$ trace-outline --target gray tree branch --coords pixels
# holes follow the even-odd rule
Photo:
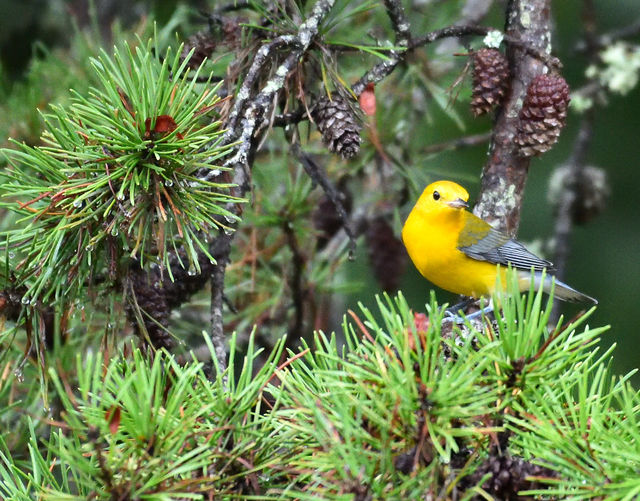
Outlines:
[[[334,5],[335,0],[318,0],[314,6],[310,15],[300,26],[297,34],[279,37],[261,47],[256,54],[239,91],[227,124],[228,130],[224,138],[225,144],[236,144],[231,154],[223,165],[232,172],[233,195],[243,199],[250,189],[252,157],[259,142],[261,134],[267,129],[276,96],[282,89],[288,76],[315,38],[322,21]],[[220,370],[226,369],[225,348],[226,340],[223,323],[224,283],[225,272],[234,235],[233,231],[223,231],[211,244],[221,251],[213,255],[218,263],[213,268],[211,278],[212,289],[211,296],[211,338],[214,345]],[[276,51],[285,45],[289,48],[289,53],[275,71],[272,77],[256,92],[255,87],[263,73],[264,65],[274,57]],[[241,213],[241,206],[230,203],[227,209],[239,217]],[[235,230],[238,223],[229,223],[230,230]]]

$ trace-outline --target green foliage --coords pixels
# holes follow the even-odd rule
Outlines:
[[[254,175],[255,193],[252,206],[247,207],[243,215],[243,224],[235,238],[236,244],[226,278],[227,282],[225,290],[240,310],[232,317],[239,332],[251,330],[257,323],[258,332],[262,332],[261,323],[276,322],[280,325],[289,326],[288,333],[298,337],[309,335],[310,331],[292,332],[291,323],[295,314],[282,306],[290,304],[295,275],[299,274],[300,285],[304,290],[297,299],[305,303],[301,309],[306,315],[306,325],[313,324],[312,313],[331,293],[353,287],[335,273],[347,260],[347,239],[343,240],[337,248],[321,249],[314,245],[318,230],[309,224],[309,217],[318,204],[318,194],[312,182],[299,165],[293,165],[284,172],[280,161],[269,162],[265,159],[261,164],[261,170]],[[292,269],[292,255],[296,252],[304,259],[297,269]],[[284,326],[281,331],[274,332],[287,332]],[[285,228],[287,236],[282,235]]]
[[[228,371],[211,383],[199,362],[177,363],[175,357],[159,351],[152,360],[135,348],[129,356],[122,352],[104,366],[99,353],[76,359],[77,382],[65,372],[48,370],[63,411],[49,431],[29,421],[29,458],[13,457],[4,444],[0,452],[0,491],[6,498],[23,499],[41,495],[44,499],[120,498],[311,499],[415,499],[429,495],[444,499],[505,499],[487,490],[484,465],[494,457],[514,457],[530,469],[535,462],[548,468],[526,483],[530,492],[548,499],[631,499],[639,494],[636,470],[640,460],[638,425],[640,397],[627,381],[610,375],[610,353],[599,354],[598,337],[604,329],[584,326],[588,313],[565,325],[546,326],[552,301],[533,291],[494,298],[503,308],[502,317],[479,330],[471,324],[452,329],[433,299],[427,307],[428,317],[412,312],[402,296],[378,298],[378,312],[363,308],[360,316],[350,313],[353,322],[344,322],[344,346],[335,335],[316,334],[313,347],[306,346],[279,365],[285,340],[280,341],[259,370],[259,355],[251,340],[245,358],[236,358],[234,336]]]
[[[488,488],[486,465],[497,458],[512,457],[549,468],[524,488],[548,499],[630,499],[638,496],[638,397],[625,378],[615,379],[609,371],[610,351],[600,353],[598,336],[606,329],[586,326],[587,314],[567,324],[548,325],[550,306],[539,293],[501,298],[502,314],[494,324],[443,325],[441,308],[431,300],[428,324],[410,310],[402,295],[381,298],[335,336],[318,333],[283,363],[283,339],[265,360],[253,344],[289,330],[291,347],[314,326],[329,324],[328,293],[347,289],[341,274],[347,240],[331,233],[324,248],[315,240],[323,230],[312,220],[320,195],[277,134],[267,134],[255,152],[251,201],[234,242],[224,293],[239,311],[225,315],[225,330],[238,329],[238,339],[250,340],[244,359],[238,356],[234,337],[228,371],[212,382],[201,364],[162,352],[153,354],[116,345],[129,333],[117,293],[85,310],[72,301],[89,288],[117,285],[133,259],[166,267],[170,251],[196,274],[199,252],[207,252],[206,234],[227,224],[228,175],[213,164],[227,151],[217,143],[216,89],[206,80],[210,72],[225,80],[225,89],[239,88],[259,46],[279,36],[293,34],[311,11],[314,3],[251,0],[240,16],[226,12],[209,31],[213,54],[194,74],[177,53],[125,46],[93,60],[94,74],[82,80],[52,58],[33,65],[29,92],[18,95],[1,110],[42,107],[55,93],[47,83],[75,88],[71,106],[55,106],[44,116],[48,130],[38,148],[18,144],[11,158],[5,207],[15,213],[4,219],[2,229],[21,217],[19,228],[6,233],[3,257],[9,289],[28,290],[24,301],[38,303],[0,331],[0,497],[11,499],[283,499],[507,499]],[[416,136],[434,144],[478,127],[463,117],[469,90],[459,87],[466,58],[452,58],[459,46],[434,45],[417,51],[377,88],[377,117],[371,117],[359,159],[346,163],[327,155],[312,124],[291,125],[288,129],[316,159],[331,181],[355,195],[354,223],[381,213],[400,219],[407,191],[419,192],[431,176],[476,180],[478,175],[464,175],[461,158],[435,157]],[[383,3],[339,0],[320,26],[320,34],[285,82],[273,116],[307,109],[322,92],[347,91],[365,70],[398,51]],[[421,8],[407,9],[414,35],[459,21],[464,0],[429,5],[429,15],[415,15]],[[200,291],[198,311],[173,311],[171,330],[179,340],[193,339],[209,313],[207,291]],[[188,8],[181,7],[155,40],[163,48],[175,31],[194,33]],[[68,303],[55,310],[52,347],[43,347],[45,308],[55,298]],[[275,51],[252,87],[258,90],[273,77],[288,48]],[[13,124],[21,141],[37,144],[38,117],[31,113],[27,125]],[[199,168],[221,170],[208,185],[194,179]],[[256,323],[256,337],[246,335]]]
[[[19,277],[15,286],[25,285],[28,289],[22,302],[77,297],[86,285],[100,277],[115,280],[117,268],[134,258],[169,268],[169,250],[185,249],[186,261],[182,265],[195,273],[199,271],[198,252],[208,255],[204,234],[214,228],[223,228],[236,218],[223,206],[234,199],[227,193],[229,186],[215,162],[229,150],[219,145],[220,124],[209,116],[219,100],[214,87],[198,83],[199,70],[189,75],[186,60],[168,50],[162,59],[149,43],[132,49],[129,45],[115,50],[113,58],[104,53],[92,63],[102,88],[93,88],[88,99],[76,93],[69,108],[53,106],[50,114],[44,115],[47,129],[43,136],[44,146],[17,145],[17,150],[4,150],[12,166],[6,173],[4,206],[20,215],[22,225],[5,233],[6,242],[12,249],[13,271]],[[201,181],[195,174],[203,169],[218,169],[219,176],[212,182]]]
[[[459,450],[458,440],[478,438],[488,430],[478,427],[477,417],[486,413],[495,397],[488,386],[479,384],[489,363],[488,351],[494,346],[475,351],[470,342],[459,348],[446,344],[456,350],[457,360],[445,358],[438,326],[443,316],[435,303],[431,304],[431,322],[427,332],[418,329],[402,295],[391,301],[388,297],[378,302],[383,322],[376,322],[371,312],[364,310],[367,327],[362,332],[345,322],[346,348],[341,355],[335,336],[316,335],[316,349],[308,351],[283,379],[282,402],[290,405],[289,419],[301,438],[314,452],[298,457],[297,467],[308,474],[308,490],[324,497],[363,487],[377,499],[417,498],[428,491],[442,473],[442,461],[449,462],[453,453]],[[416,460],[424,466],[413,479],[400,471],[397,459],[406,454],[409,462]]]
[[[259,353],[251,344],[236,377],[228,374],[229,386],[224,386],[222,377],[212,383],[206,377],[201,363],[193,362],[180,366],[172,355],[159,351],[153,361],[135,347],[129,357],[122,352],[105,367],[100,353],[76,358],[78,379],[73,392],[65,374],[52,370],[50,374],[62,407],[63,426],[53,431],[43,444],[39,444],[34,425],[30,424],[30,460],[16,464],[5,450],[0,450],[0,494],[13,499],[38,496],[44,499],[128,498],[165,499],[202,498],[199,493],[212,491],[221,494],[242,491],[257,473],[270,465],[280,444],[272,433],[274,415],[262,413],[264,389],[272,375],[283,346],[280,342],[261,368],[255,367],[254,362]]]

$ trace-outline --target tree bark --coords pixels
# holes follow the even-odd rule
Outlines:
[[[510,0],[507,7],[505,31],[508,39],[519,40],[519,44],[508,43],[507,52],[512,78],[511,85],[504,105],[497,113],[488,159],[483,169],[479,199],[474,209],[474,213],[495,227],[511,235],[515,235],[519,225],[523,194],[531,159],[519,156],[514,140],[519,119],[519,113],[529,84],[534,77],[545,72],[545,63],[533,55],[535,51],[545,54],[550,54],[550,0]],[[525,45],[534,50],[525,50]]]

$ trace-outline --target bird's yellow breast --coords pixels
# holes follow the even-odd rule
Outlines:
[[[458,249],[458,237],[464,226],[464,212],[459,210],[439,211],[425,211],[416,205],[411,212],[403,228],[402,237],[410,257],[421,274],[434,284],[453,293],[476,297],[490,295],[495,287],[498,267],[494,264],[470,258]]]

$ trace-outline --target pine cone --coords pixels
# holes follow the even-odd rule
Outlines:
[[[172,255],[170,262],[171,269],[174,280],[172,281],[165,277],[163,284],[167,297],[167,301],[170,309],[176,308],[188,300],[195,293],[201,290],[209,282],[211,274],[215,265],[201,252],[198,256],[198,261],[200,269],[200,273],[191,272],[183,268],[176,256]],[[186,254],[181,254],[182,264],[188,261]]]
[[[318,128],[322,135],[323,141],[331,152],[338,153],[345,159],[349,159],[358,154],[360,147],[361,139],[360,134],[361,126],[354,112],[347,101],[335,93],[331,101],[326,95],[318,100],[312,111],[312,116]]]
[[[556,477],[556,473],[549,469],[526,461],[519,457],[491,455],[468,477],[462,479],[460,486],[465,489],[475,486],[488,472],[491,476],[481,485],[482,489],[497,499],[505,501],[512,500],[527,499],[518,495],[519,491],[543,488],[547,485],[534,480],[527,480],[527,477]],[[478,496],[472,499],[485,499]]]
[[[155,267],[149,271],[141,269],[138,263],[134,263],[129,271],[130,290],[135,297],[131,297],[126,305],[126,309],[129,320],[143,341],[147,339],[142,334],[142,330],[139,322],[142,321],[152,344],[155,349],[165,348],[170,349],[175,342],[165,329],[169,326],[170,309],[168,304],[166,291],[163,287],[159,269]]]
[[[249,22],[249,18],[239,17],[235,17],[227,18],[225,17],[222,23],[221,31],[222,35],[222,41],[227,48],[232,49],[237,49],[240,47],[242,40],[242,25]]]
[[[569,88],[564,78],[558,75],[540,75],[535,77],[529,86],[519,117],[518,131],[514,140],[519,147],[520,155],[527,157],[538,155],[547,151],[556,143],[561,131],[565,124],[568,104],[570,100],[569,93]]]
[[[393,230],[384,217],[379,216],[370,221],[365,235],[369,258],[375,276],[382,289],[388,292],[392,292],[398,289],[400,279],[404,273],[407,263],[407,257],[406,252],[402,243],[394,234]]]
[[[548,194],[549,200],[557,212],[559,202],[563,197],[564,190],[575,190],[575,196],[572,209],[572,219],[575,224],[585,224],[604,210],[610,191],[606,173],[603,169],[593,166],[586,166],[574,173],[574,169],[566,165],[556,168],[549,182],[549,189]]]
[[[342,228],[344,223],[331,199],[325,194],[319,201],[311,217],[314,228],[318,230],[317,243],[317,248],[322,249],[335,234]],[[347,215],[351,212],[352,206],[352,195],[345,185],[338,184],[339,194],[339,198]]]
[[[217,46],[217,41],[208,32],[199,32],[187,39],[184,45],[181,55],[181,59],[185,59],[189,54],[189,53],[193,48],[193,53],[188,62],[188,67],[195,69],[199,67],[205,59],[209,58]]]
[[[130,298],[126,308],[130,323],[134,326],[139,335],[143,332],[139,325],[140,316],[153,347],[157,349],[164,348],[170,349],[176,344],[167,330],[172,309],[187,301],[192,294],[202,289],[210,277],[213,265],[203,253],[199,257],[200,274],[193,274],[184,269],[175,255],[171,257],[170,264],[173,280],[169,279],[167,270],[162,275],[158,267],[153,267],[149,270],[143,270],[137,262],[132,264],[129,271],[129,279],[132,292],[135,297]],[[187,261],[186,255],[181,255],[183,263]],[[138,307],[141,312],[138,316]],[[141,340],[146,342],[146,337]]]
[[[483,48],[473,53],[473,85],[471,103],[471,109],[474,115],[477,116],[487,113],[503,102],[505,96],[509,85],[510,77],[508,62],[506,58],[499,50],[491,48]]]

